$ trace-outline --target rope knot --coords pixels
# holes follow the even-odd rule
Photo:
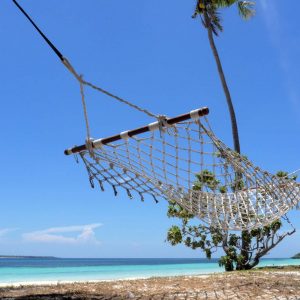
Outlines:
[[[86,140],[86,148],[88,151],[90,155],[93,159],[95,159],[94,148],[93,143],[94,139],[89,137],[87,137]]]
[[[161,137],[162,135],[170,125],[167,122],[167,117],[164,115],[159,115],[156,117],[158,121],[158,124]]]

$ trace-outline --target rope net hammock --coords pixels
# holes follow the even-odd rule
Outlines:
[[[24,15],[79,83],[87,132],[87,141],[85,145],[66,150],[65,154],[79,154],[86,167],[91,185],[98,182],[103,191],[105,184],[110,185],[116,195],[120,188],[125,190],[131,199],[135,193],[143,200],[146,195],[151,195],[156,202],[161,198],[175,202],[191,214],[212,226],[230,230],[238,230],[251,229],[269,224],[282,216],[299,203],[300,199],[300,185],[288,176],[279,177],[266,172],[255,166],[245,157],[225,146],[213,133],[205,116],[209,113],[207,108],[195,110],[187,114],[170,119],[152,113],[83,79],[75,70],[69,62],[43,33],[19,4],[14,0],[12,1]],[[96,140],[90,139],[90,132],[84,92],[84,87],[89,87],[158,120],[144,127],[122,133],[112,137]]]
[[[136,193],[143,201],[145,195],[151,195],[157,202],[160,197],[170,201],[174,201],[193,215],[213,227],[236,230],[251,229],[267,225],[284,215],[300,201],[300,192],[299,185],[292,179],[279,177],[266,172],[255,166],[245,157],[240,155],[224,145],[214,134],[210,129],[207,119],[199,117],[208,113],[208,109],[204,108],[190,112],[184,116],[191,119],[182,122],[174,123],[174,119],[162,119],[144,127],[144,133],[135,136],[135,130],[124,132],[119,135],[105,139],[95,140],[88,140],[85,146],[86,150],[78,152],[87,170],[92,187],[97,182],[103,191],[106,183],[111,186],[116,196],[119,188],[125,190],[130,198]],[[77,152],[79,147],[66,150],[66,154]]]

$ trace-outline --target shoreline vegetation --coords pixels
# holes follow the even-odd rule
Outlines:
[[[292,259],[300,259],[300,253],[297,254],[292,257]]]
[[[300,265],[295,266],[283,266],[261,267],[248,271],[239,271],[215,274],[194,276],[156,277],[145,279],[135,279],[108,281],[60,283],[52,284],[9,286],[0,288],[0,298],[3,299],[70,299],[104,299],[108,300],[127,299],[200,299],[275,299],[284,297],[284,299],[298,299],[300,296]]]

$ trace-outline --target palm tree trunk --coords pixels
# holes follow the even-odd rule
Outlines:
[[[207,30],[209,42],[214,56],[218,71],[219,75],[225,95],[230,115],[232,131],[233,141],[234,145],[234,149],[237,153],[241,153],[237,122],[235,112],[232,101],[229,89],[226,80],[221,62],[214,40],[213,33],[211,25],[211,21],[207,13],[204,9],[204,24]],[[242,244],[241,255],[243,258],[242,263],[237,266],[237,269],[244,269],[249,259],[249,252],[247,251],[249,248],[249,243],[247,239],[243,237],[247,237],[248,233],[247,231],[243,231],[242,234]],[[237,174],[237,179],[239,180],[241,174]]]
[[[209,17],[206,11],[204,11],[204,19],[206,30],[207,28],[209,42],[214,56],[218,71],[219,75],[225,95],[230,115],[231,121],[232,133],[233,137],[234,149],[236,152],[240,153],[240,146],[238,130],[235,112],[234,109],[230,93],[225,77],[222,65],[219,56],[214,40],[213,36],[213,32],[211,26],[211,22]]]

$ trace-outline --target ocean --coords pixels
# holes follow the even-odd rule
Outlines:
[[[31,283],[77,281],[86,281],[109,280],[166,276],[189,275],[211,274],[217,272],[223,272],[223,268],[219,267],[216,259],[209,260],[205,259],[160,259],[156,258],[134,259],[89,259],[53,258],[0,258],[0,286],[19,283]],[[258,266],[269,266],[300,265],[300,259],[263,259]]]

